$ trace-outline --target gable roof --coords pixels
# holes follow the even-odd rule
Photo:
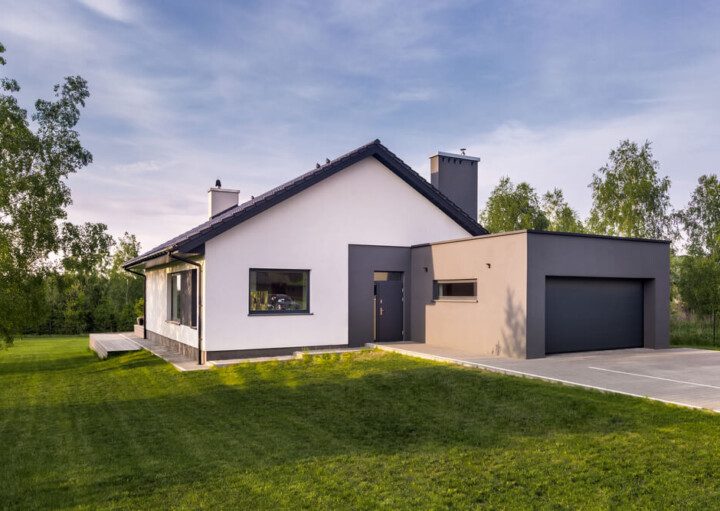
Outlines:
[[[441,210],[473,236],[489,233],[463,210],[428,182],[376,139],[371,142],[335,159],[244,203],[226,210],[200,225],[124,263],[123,267],[128,268],[157,257],[177,251],[182,252],[192,252],[210,239],[281,202],[299,193],[313,185],[368,157],[374,157]]]

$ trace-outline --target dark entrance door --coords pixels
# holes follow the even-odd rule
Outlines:
[[[639,347],[643,347],[643,282],[638,280],[591,278],[548,278],[546,280],[546,354],[557,353]]]
[[[403,320],[404,316],[403,297],[403,274],[399,272],[375,272],[375,340],[379,342],[398,341],[403,341]]]

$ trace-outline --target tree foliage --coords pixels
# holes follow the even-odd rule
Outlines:
[[[480,216],[480,223],[491,232],[502,232],[526,229],[535,229],[544,230],[550,225],[541,207],[540,200],[533,187],[524,182],[514,185],[508,177],[503,177],[492,192]]]
[[[37,100],[32,118],[37,128],[31,129],[26,110],[19,106],[16,96],[20,89],[16,80],[4,77],[0,82],[0,307],[0,341],[11,342],[14,334],[22,328],[29,313],[39,298],[40,283],[43,271],[47,268],[48,254],[58,248],[58,220],[65,218],[65,208],[71,203],[70,190],[65,181],[68,176],[92,161],[91,154],[80,145],[78,133],[74,129],[79,119],[80,110],[89,94],[86,82],[81,77],[67,77],[63,84],[54,86],[54,100]],[[6,50],[0,43],[0,55]],[[5,64],[4,57],[0,63]]]
[[[681,257],[674,273],[675,286],[682,301],[688,310],[700,316],[716,316],[720,308],[720,183],[716,175],[703,175],[699,179],[687,208],[678,214],[685,229],[687,240],[687,255]]]
[[[702,316],[707,316],[717,313],[720,309],[720,261],[714,256],[692,256],[688,255],[679,258],[679,269],[676,284],[680,297],[685,305],[690,311]]]
[[[679,215],[684,226],[688,244],[688,252],[694,255],[711,255],[720,253],[720,182],[716,175],[703,175],[698,180],[698,184],[693,193],[687,208]]]
[[[82,146],[76,127],[89,92],[86,81],[78,76],[70,76],[54,87],[54,99],[36,101],[30,123],[27,111],[19,105],[17,98],[20,87],[16,80],[7,78],[0,79],[0,343],[10,343],[19,332],[38,331],[56,332],[58,328],[75,331],[86,331],[94,329],[102,317],[103,324],[122,324],[126,329],[139,295],[137,277],[110,271],[110,255],[114,242],[105,225],[89,223],[79,226],[63,221],[66,217],[66,209],[71,203],[71,192],[66,178],[92,162],[92,155]],[[137,249],[137,241],[126,236],[121,242],[124,254]],[[113,295],[124,295],[127,302],[109,305],[109,301]],[[5,65],[4,46],[0,43],[0,65]],[[56,267],[52,253],[61,258],[61,268]],[[117,307],[126,312],[117,313]]]
[[[63,226],[60,245],[63,254],[62,263],[65,272],[86,276],[93,275],[104,276],[108,268],[111,249],[115,243],[112,237],[107,232],[107,225],[100,223],[86,223],[82,225],[77,225],[67,222]]]
[[[568,204],[561,189],[556,188],[551,191],[546,192],[542,199],[542,210],[549,223],[548,230],[552,231],[581,233],[584,232],[584,227],[577,214]]]
[[[667,177],[662,178],[658,177],[658,162],[654,160],[649,140],[641,145],[625,139],[610,153],[608,163],[602,167],[593,176],[591,184],[593,203],[588,223],[589,231],[602,234],[648,238],[672,238],[674,234],[672,214],[669,195],[670,181]]]
[[[48,333],[72,334],[93,331],[117,331],[130,330],[137,316],[136,311],[142,307],[143,282],[140,278],[122,269],[122,262],[137,255],[140,248],[135,236],[126,233],[116,241],[106,233],[104,224],[90,224],[93,241],[80,241],[81,245],[92,247],[90,258],[79,256],[73,252],[63,255],[61,262],[61,271],[48,273],[43,280],[43,300],[33,323],[25,328],[26,333]]]

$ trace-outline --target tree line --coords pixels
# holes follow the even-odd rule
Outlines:
[[[503,177],[491,193],[486,204],[479,217],[479,221],[491,232],[502,232],[525,229],[531,229],[645,238],[660,238],[673,240],[677,238],[678,214],[672,210],[669,197],[670,181],[667,177],[660,178],[658,174],[658,162],[654,159],[649,140],[642,144],[625,140],[610,152],[608,162],[593,174],[589,187],[592,193],[593,204],[588,218],[583,221],[575,210],[567,202],[561,189],[555,188],[540,196],[530,184],[524,182],[514,185],[508,177]]]
[[[68,207],[72,202],[71,191],[66,181],[69,176],[92,162],[92,154],[82,146],[76,127],[89,92],[86,81],[79,76],[70,76],[53,88],[54,98],[50,100],[37,99],[31,116],[18,102],[17,97],[20,87],[16,79],[0,78],[0,346],[10,343],[19,333],[75,333],[99,330],[128,330],[141,307],[142,282],[136,277],[123,271],[120,265],[122,261],[137,254],[140,246],[134,236],[127,234],[116,240],[108,234],[106,225],[99,223],[76,225],[66,221]],[[0,65],[6,65],[4,46],[0,43]]]
[[[589,187],[592,195],[592,205],[588,218],[581,220],[577,212],[566,201],[561,189],[556,188],[540,196],[531,185],[525,182],[513,184],[508,177],[503,177],[491,193],[478,219],[490,232],[532,229],[658,239],[665,239],[672,242],[671,275],[674,308],[701,318],[712,318],[714,341],[716,330],[715,318],[720,308],[720,181],[715,174],[701,175],[686,208],[677,211],[672,208],[669,194],[671,183],[668,177],[659,177],[659,162],[653,158],[651,142],[638,143],[625,140],[610,152],[608,162],[593,174]]]

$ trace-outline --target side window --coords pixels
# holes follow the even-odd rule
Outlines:
[[[183,325],[194,327],[197,326],[197,270],[188,270],[174,273],[168,274],[168,319]]]
[[[477,283],[476,279],[469,279],[465,280],[438,280],[433,282],[433,296],[434,300],[442,301],[445,300],[450,301],[454,300],[459,301],[475,300],[477,297]]]

